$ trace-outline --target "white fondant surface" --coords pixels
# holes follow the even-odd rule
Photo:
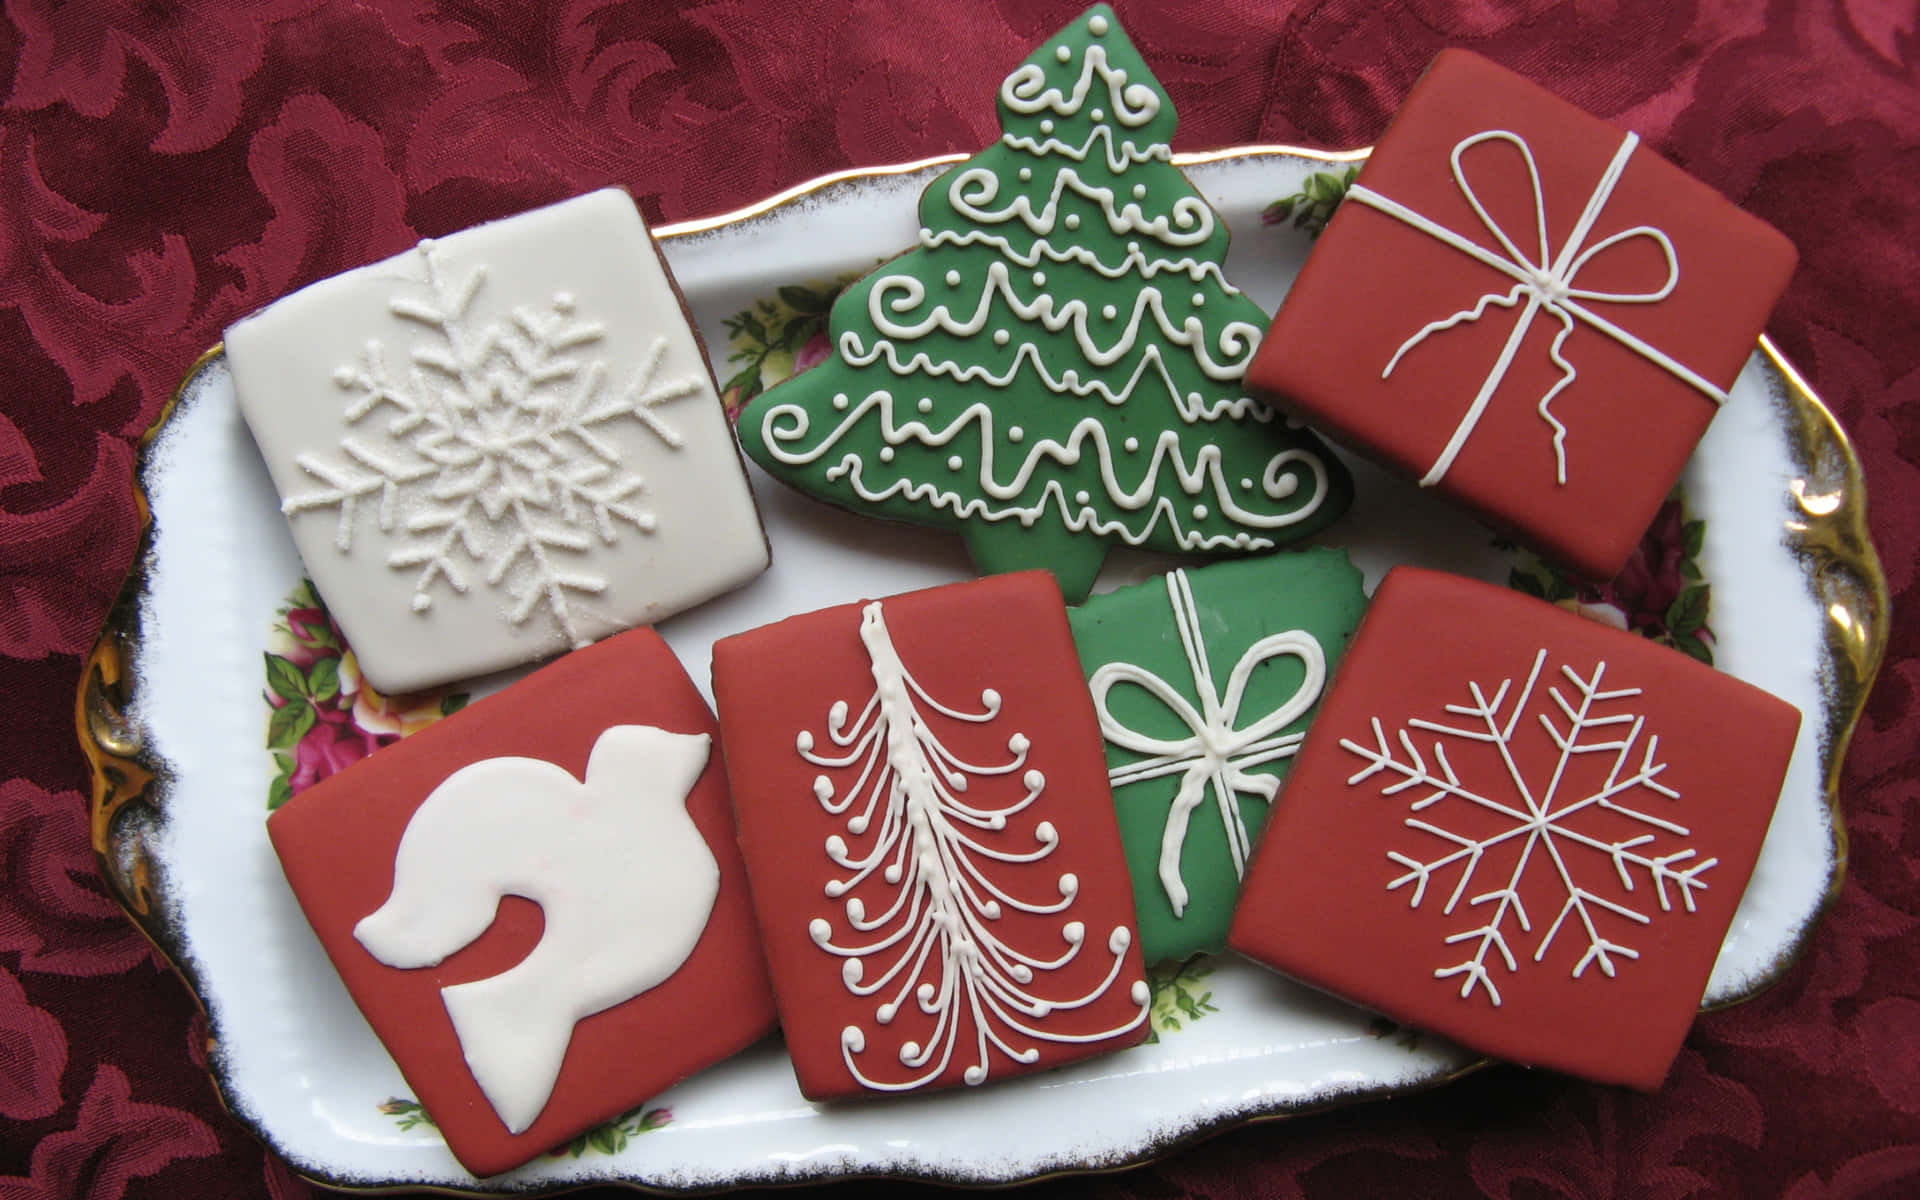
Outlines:
[[[397,694],[542,658],[672,614],[744,583],[766,567],[767,546],[711,376],[637,210],[624,190],[607,189],[425,243],[394,257],[311,285],[229,328],[224,342],[240,405],[283,502],[300,556],[376,688]]]
[[[1369,1015],[1227,957],[1204,982],[1219,1010],[1147,1045],[1037,1077],[929,1097],[817,1106],[801,1098],[776,1041],[700,1074],[651,1101],[673,1109],[672,1125],[630,1141],[619,1154],[541,1159],[494,1180],[473,1181],[427,1128],[402,1131],[377,1106],[406,1086],[335,977],[287,890],[264,834],[265,793],[273,769],[263,741],[259,646],[234,631],[265,631],[301,569],[264,472],[233,407],[230,377],[218,362],[196,377],[144,473],[157,524],[136,652],[135,718],[166,774],[166,823],[150,834],[160,866],[156,901],[179,935],[172,948],[200,982],[221,1052],[214,1065],[229,1104],[301,1170],[356,1184],[520,1191],[625,1179],[677,1190],[887,1174],[987,1183],[1131,1161],[1196,1132],[1249,1118],[1398,1093],[1446,1078],[1473,1057],[1432,1037],[1409,1042],[1368,1032]],[[1794,478],[1822,478],[1820,466],[1795,459],[1780,375],[1755,356],[1686,471],[1689,502],[1709,527],[1700,563],[1713,585],[1718,665],[1797,704],[1807,713],[1781,804],[1706,996],[1715,1003],[1750,995],[1800,943],[1839,866],[1822,784],[1827,706],[1824,616],[1807,567],[1785,538]],[[751,468],[778,562],[749,585],[670,619],[660,629],[704,689],[714,639],[789,615],[972,576],[958,538],[858,518],[792,493]],[[845,182],[712,232],[663,239],[663,247],[716,354],[724,354],[724,319],[784,284],[834,279],[914,244],[917,197],[935,171]],[[1348,548],[1372,587],[1393,562],[1410,562],[1503,582],[1509,561],[1482,528],[1414,486],[1356,462],[1355,508],[1316,541]],[[1267,310],[1276,307],[1311,244],[1297,229],[1261,225],[1260,210],[1330,164],[1289,154],[1240,154],[1188,170],[1235,234],[1227,275]],[[1100,587],[1140,581],[1179,562],[1116,552]]]

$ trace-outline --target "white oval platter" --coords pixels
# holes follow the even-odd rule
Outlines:
[[[225,364],[215,355],[197,369],[147,452],[141,482],[154,510],[151,543],[130,604],[128,724],[155,779],[153,807],[130,807],[110,829],[109,872],[143,856],[153,905],[143,919],[195,987],[212,1019],[215,1076],[231,1109],[302,1172],[333,1185],[523,1192],[612,1180],[674,1191],[879,1174],[994,1185],[1063,1171],[1121,1166],[1233,1123],[1429,1086],[1475,1066],[1476,1056],[1433,1038],[1384,1031],[1373,1017],[1244,963],[1220,959],[1203,982],[1214,1010],[1138,1048],[1049,1074],[973,1091],[828,1107],[801,1098],[777,1040],[689,1080],[651,1103],[671,1110],[671,1123],[585,1154],[543,1158],[507,1175],[477,1181],[458,1166],[429,1125],[400,1121],[381,1104],[410,1093],[327,964],[285,885],[264,833],[267,756],[261,656],[269,627],[302,573],[262,465],[236,412]],[[1858,700],[1836,669],[1833,620],[1806,537],[1806,483],[1836,469],[1813,461],[1802,426],[1814,399],[1765,348],[1754,355],[1684,476],[1688,506],[1708,531],[1698,562],[1713,585],[1717,665],[1789,700],[1808,714],[1765,849],[1712,977],[1707,1004],[1734,1003],[1763,987],[1791,962],[1839,877],[1844,851],[1827,784]],[[913,243],[917,195],[946,161],[813,183],[740,214],[662,230],[664,250],[724,377],[725,318],[776,290],[866,269]],[[774,554],[774,567],[756,583],[660,627],[703,689],[714,639],[798,612],[970,577],[958,538],[858,519],[790,493],[753,471]],[[1187,157],[1191,177],[1236,232],[1228,275],[1271,312],[1312,243],[1295,228],[1261,225],[1261,208],[1332,164],[1360,159],[1263,148]],[[1348,548],[1373,585],[1394,562],[1417,562],[1504,582],[1513,557],[1483,528],[1358,462],[1355,510],[1319,540]],[[1157,562],[1116,553],[1101,586],[1144,576]]]

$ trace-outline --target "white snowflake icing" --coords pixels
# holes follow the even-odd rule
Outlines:
[[[1701,875],[1718,862],[1678,842],[1662,854],[1662,839],[1690,839],[1689,829],[1627,804],[1680,798],[1664,783],[1658,736],[1645,731],[1646,718],[1622,703],[1642,694],[1638,687],[1604,689],[1605,661],[1584,676],[1565,664],[1559,670],[1564,683],[1545,687],[1548,700],[1522,728],[1548,656],[1542,649],[1508,710],[1514,679],[1503,679],[1490,697],[1477,681],[1466,685],[1472,703],[1444,705],[1461,725],[1410,718],[1391,740],[1378,717],[1371,722],[1375,746],[1342,739],[1341,746],[1368,764],[1348,780],[1350,787],[1385,772],[1381,795],[1412,793],[1412,813],[1467,805],[1499,818],[1500,831],[1483,836],[1464,835],[1434,821],[1409,816],[1405,825],[1450,847],[1429,860],[1391,851],[1387,857],[1406,870],[1387,885],[1390,891],[1413,885],[1410,905],[1421,905],[1429,883],[1451,868],[1460,872],[1442,911],[1451,915],[1464,896],[1485,917],[1479,925],[1450,934],[1445,944],[1470,946],[1471,956],[1434,971],[1436,979],[1462,975],[1461,998],[1482,987],[1495,1007],[1502,1002],[1486,960],[1496,951],[1509,974],[1519,969],[1511,939],[1534,929],[1519,892],[1533,867],[1548,873],[1548,886],[1564,897],[1558,912],[1533,949],[1532,960],[1539,964],[1570,917],[1584,935],[1587,946],[1570,971],[1575,979],[1596,963],[1608,978],[1616,975],[1616,958],[1637,959],[1640,953],[1616,937],[1653,919],[1647,910],[1601,894],[1582,880],[1584,873],[1610,866],[1623,895],[1635,892],[1637,876],[1649,882],[1662,912],[1671,912],[1676,900],[1692,913]],[[1504,779],[1463,782],[1446,752],[1450,740],[1492,746],[1504,770]],[[1530,781],[1515,759],[1514,747],[1522,736],[1544,735],[1558,752],[1550,778]],[[1560,788],[1580,756],[1598,755],[1606,770],[1564,798]],[[1468,896],[1475,874],[1497,862],[1506,875],[1489,890]],[[1412,731],[1432,734],[1431,759],[1422,753]],[[1622,837],[1595,829],[1619,829],[1622,818],[1632,832]]]
[[[570,294],[556,294],[545,311],[517,306],[508,319],[479,324],[470,311],[487,277],[483,264],[449,280],[430,241],[421,244],[427,294],[392,296],[387,310],[426,335],[407,348],[406,366],[396,372],[381,341],[369,340],[359,363],[338,368],[333,381],[352,397],[344,415],[353,430],[341,438],[336,456],[300,453],[295,463],[321,487],[286,497],[282,509],[290,516],[317,508],[337,511],[336,547],[350,552],[363,502],[376,506],[376,530],[387,537],[387,567],[416,572],[411,608],[426,613],[439,586],[465,594],[474,576],[507,596],[506,619],[518,626],[543,606],[571,645],[583,645],[570,598],[601,594],[608,582],[584,561],[596,542],[614,546],[625,527],[642,535],[653,532],[656,518],[641,500],[645,480],[625,462],[610,424],[634,420],[670,449],[680,448],[683,437],[654,410],[702,388],[699,375],[658,379],[668,339],[656,337],[625,380],[611,387],[607,359],[588,355],[606,336],[602,324],[576,316]]]

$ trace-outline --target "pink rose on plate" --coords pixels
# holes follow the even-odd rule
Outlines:
[[[1680,502],[1671,498],[1662,505],[1650,527],[1619,573],[1605,584],[1581,589],[1580,600],[1584,603],[1606,603],[1624,614],[1628,629],[1661,631],[1666,628],[1668,611],[1689,583],[1680,567],[1685,554],[1684,523]]]
[[[392,740],[354,727],[342,713],[323,712],[320,719],[295,747],[293,770],[289,781],[291,794],[296,794],[318,782],[355,764],[381,746]]]
[[[304,671],[309,669],[322,658],[334,656],[337,652],[332,645],[337,636],[331,629],[331,623],[325,611],[315,608],[293,608],[286,613],[286,624],[294,643],[284,657]]]
[[[793,373],[796,376],[826,360],[831,355],[831,342],[826,332],[823,328],[802,344],[795,355]]]

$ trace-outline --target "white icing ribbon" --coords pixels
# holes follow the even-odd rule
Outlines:
[[[1551,402],[1578,377],[1576,368],[1560,353],[1577,320],[1600,332],[1721,405],[1728,399],[1722,389],[1656,347],[1591,311],[1581,301],[1629,304],[1658,303],[1671,294],[1681,277],[1673,243],[1664,231],[1645,224],[1618,232],[1582,249],[1640,140],[1628,132],[1558,254],[1550,257],[1540,173],[1529,144],[1516,133],[1495,129],[1474,134],[1456,144],[1451,154],[1452,175],[1457,187],[1505,254],[1498,253],[1362,184],[1351,187],[1348,197],[1411,226],[1516,281],[1510,291],[1484,293],[1473,305],[1430,323],[1403,342],[1381,374],[1390,378],[1402,357],[1432,334],[1482,318],[1490,304],[1508,308],[1525,305],[1497,360],[1451,438],[1420,483],[1424,487],[1439,483],[1461,451],[1507,372],[1536,315],[1543,310],[1561,323],[1548,352],[1562,375],[1539,399],[1536,410],[1552,429],[1559,484],[1566,484],[1565,427],[1550,411]],[[1508,142],[1520,152],[1530,177],[1538,254],[1530,257],[1486,210],[1468,178],[1462,162],[1465,152],[1488,141]],[[1667,280],[1653,290],[1615,292],[1575,287],[1576,276],[1596,256],[1629,240],[1645,237],[1658,247],[1667,265]]]
[[[1176,917],[1183,916],[1189,898],[1180,860],[1191,815],[1203,800],[1210,782],[1219,807],[1237,877],[1244,875],[1250,840],[1238,801],[1239,793],[1255,793],[1270,803],[1280,787],[1276,776],[1249,774],[1253,768],[1294,756],[1304,734],[1279,732],[1302,716],[1319,698],[1327,675],[1324,653],[1318,642],[1303,630],[1289,630],[1262,638],[1247,649],[1230,672],[1225,697],[1219,693],[1207,659],[1199,617],[1185,570],[1175,570],[1166,576],[1171,608],[1200,702],[1198,709],[1162,678],[1138,664],[1117,661],[1100,667],[1089,681],[1102,733],[1111,744],[1148,757],[1108,772],[1113,787],[1176,774],[1183,775],[1163,832],[1158,874]],[[1300,659],[1306,674],[1296,691],[1274,710],[1243,728],[1238,727],[1245,689],[1254,670],[1273,658],[1289,655]],[[1107,700],[1114,685],[1136,684],[1160,701],[1192,731],[1179,740],[1151,737],[1127,726],[1113,716]]]

